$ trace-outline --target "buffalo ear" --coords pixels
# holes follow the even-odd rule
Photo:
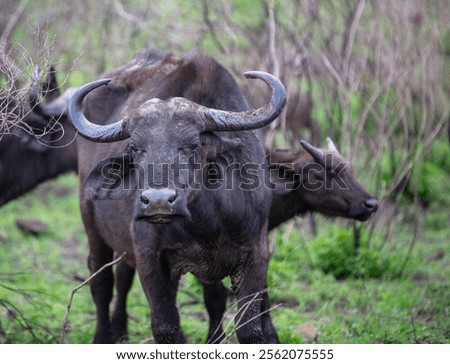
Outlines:
[[[15,134],[19,139],[24,148],[30,150],[35,153],[40,154],[44,153],[48,151],[51,145],[51,138],[50,133],[45,134],[43,129],[39,129],[35,128],[31,131],[26,130],[21,128],[16,128]],[[40,137],[39,134],[44,134]]]
[[[46,140],[41,141],[35,136],[26,132],[23,133],[25,134],[20,137],[20,142],[28,149],[35,153],[40,154],[47,152],[49,148],[46,144]]]
[[[216,161],[219,156],[223,157],[228,153],[233,151],[241,147],[242,143],[240,139],[236,138],[230,139],[231,138],[220,137],[213,133],[203,133],[202,136],[202,145],[205,151],[207,161]]]
[[[100,199],[122,199],[127,197],[133,193],[137,186],[132,172],[134,171],[131,156],[127,154],[123,154],[102,160],[97,165],[91,172],[87,178],[84,185],[85,200]]]
[[[276,195],[283,195],[287,194],[296,189],[300,187],[301,181],[301,174],[297,173],[296,172],[293,164],[273,163],[269,163],[270,179],[271,187]]]

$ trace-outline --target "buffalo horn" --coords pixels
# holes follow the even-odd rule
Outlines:
[[[237,112],[225,111],[201,107],[200,110],[205,117],[204,122],[206,131],[235,131],[256,129],[264,127],[274,120],[281,113],[286,101],[286,92],[284,87],[280,81],[275,77],[268,73],[260,71],[249,71],[244,74],[246,78],[257,78],[261,79],[269,85],[272,90],[272,94],[270,103],[265,105],[260,108],[243,112]]]
[[[328,149],[333,152],[337,155],[344,159],[345,159],[340,153],[334,143],[331,138],[327,137],[327,141]]]
[[[327,144],[329,151],[331,151],[339,155],[340,155],[340,153],[335,145],[333,141],[330,137],[327,137],[326,142],[327,140]]]
[[[51,117],[58,118],[65,114],[66,108],[67,100],[72,93],[73,93],[73,89],[68,89],[64,94],[60,96],[55,100],[49,103],[42,103],[39,97],[37,89],[37,84],[40,70],[39,65],[36,65],[34,69],[31,81],[31,85],[28,97],[28,102],[31,108],[34,112],[40,116],[48,118]],[[51,84],[52,71],[51,69],[49,76],[49,80],[48,83]]]
[[[123,120],[107,125],[97,125],[92,123],[83,115],[82,106],[83,100],[87,94],[96,88],[109,83],[112,79],[100,79],[86,84],[79,88],[69,100],[68,107],[68,115],[69,119],[78,131],[80,135],[89,140],[97,142],[112,142],[126,139],[130,137],[127,127],[127,123]]]
[[[300,142],[304,149],[308,152],[313,156],[315,160],[323,160],[325,155],[323,151],[315,147],[303,140],[300,141]]]
[[[40,70],[39,65],[35,65],[33,72],[33,74],[31,80],[31,85],[28,97],[28,101],[31,108],[36,113],[41,116],[46,116],[46,114],[40,102],[38,92],[36,88],[37,88],[37,83]]]

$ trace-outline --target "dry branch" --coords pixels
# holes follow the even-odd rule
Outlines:
[[[126,254],[125,251],[123,254],[113,261],[104,265],[98,270],[90,276],[79,285],[72,290],[66,310],[66,314],[64,320],[61,330],[59,343],[61,344],[64,343],[65,332],[66,332],[69,316],[74,296],[80,289],[86,285],[99,274],[105,269],[119,263]]]

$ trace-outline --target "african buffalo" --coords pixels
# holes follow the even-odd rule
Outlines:
[[[123,264],[117,266],[116,281],[118,296],[115,310],[110,320],[109,305],[113,294],[114,277],[111,268],[104,269],[92,282],[91,290],[97,310],[97,325],[94,342],[111,342],[126,334],[125,301],[135,266],[150,305],[153,336],[157,343],[185,343],[176,306],[176,293],[180,275],[191,272],[204,282],[218,281],[230,275],[240,310],[236,318],[238,340],[242,343],[262,343],[271,341],[273,326],[261,313],[267,309],[260,299],[268,294],[265,289],[268,255],[266,241],[271,192],[267,185],[267,168],[262,140],[258,129],[273,121],[283,109],[286,97],[284,87],[275,77],[263,72],[247,72],[245,77],[262,79],[273,89],[270,103],[256,110],[251,110],[232,76],[212,58],[200,53],[190,53],[180,58],[153,50],[145,50],[137,53],[129,63],[104,76],[109,78],[95,81],[80,88],[70,100],[68,111],[70,119],[83,138],[78,139],[81,212],[89,242],[89,269],[94,272],[112,260],[114,253],[126,253]]]
[[[305,150],[278,150],[268,151],[267,156],[272,182],[274,186],[269,218],[269,231],[295,216],[304,214],[308,212],[317,212],[330,217],[341,217],[364,221],[368,219],[378,208],[378,201],[362,187],[353,176],[351,167],[348,162],[339,152],[331,139],[327,137],[328,150],[319,149],[304,141],[300,141]],[[221,325],[226,306],[228,292],[221,282],[205,283],[203,285],[205,303],[210,319],[208,335],[208,343],[220,342],[225,337]],[[273,333],[272,339],[278,341],[277,335]]]
[[[22,109],[16,100],[6,97],[0,98],[1,109],[11,120],[20,119],[20,123],[12,127],[11,131],[0,138],[0,205],[1,206],[33,189],[38,184],[66,172],[77,171],[77,156],[75,142],[75,131],[72,125],[68,122],[65,110],[68,99],[75,89],[69,89],[61,95],[58,88],[54,71],[50,71],[48,80],[42,84],[43,102],[41,102],[34,81],[29,96],[29,104]]]
[[[364,221],[368,219],[378,208],[378,201],[364,189],[353,176],[351,167],[348,162],[339,152],[331,139],[327,137],[328,150],[321,150],[304,141],[300,141],[305,150],[276,150],[268,154],[271,173],[271,179],[276,185],[273,196],[269,220],[269,231],[296,215],[300,215],[310,212],[317,212],[330,217],[341,217]]]

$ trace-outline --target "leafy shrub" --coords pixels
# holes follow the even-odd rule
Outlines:
[[[448,176],[450,172],[449,145],[447,138],[443,137],[435,141],[429,155],[415,164],[408,186],[407,191],[417,190],[418,196],[422,202],[431,203],[447,204],[450,203],[448,183]]]
[[[400,271],[400,257],[396,255],[392,255],[388,256],[380,247],[382,246],[380,237],[374,235],[370,237],[367,231],[362,231],[360,238],[360,245],[358,249],[355,248],[353,232],[351,228],[343,227],[333,224],[327,229],[320,233],[310,246],[314,266],[327,274],[331,274],[337,278],[342,279],[350,277],[361,278],[368,278],[395,277],[399,275]]]
[[[408,204],[412,202],[416,195],[423,206],[427,206],[431,204],[446,205],[450,204],[450,197],[448,185],[448,176],[450,172],[450,148],[446,135],[433,141],[429,152],[423,157],[418,160],[413,167],[409,176],[405,189],[402,194],[401,202]],[[394,184],[396,180],[395,176],[397,172],[403,165],[401,154],[402,150],[394,150],[392,155],[388,153],[383,154],[379,162],[381,184],[383,188],[388,188]]]

